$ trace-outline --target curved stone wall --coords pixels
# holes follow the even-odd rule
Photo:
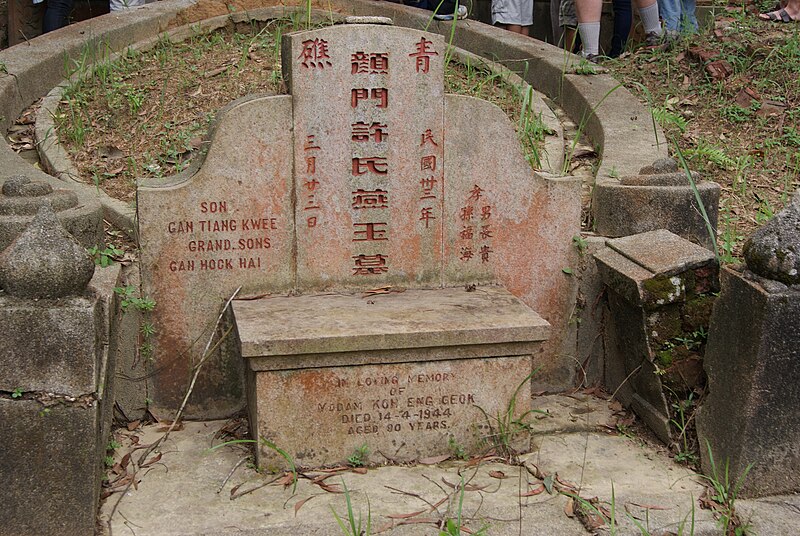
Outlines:
[[[453,41],[455,46],[484,57],[494,59],[518,73],[536,89],[559,104],[575,123],[585,122],[585,131],[595,144],[602,147],[603,157],[598,173],[598,178],[608,177],[612,167],[619,176],[638,174],[639,169],[666,155],[666,144],[656,144],[656,134],[663,140],[660,130],[654,132],[648,111],[633,95],[608,75],[574,75],[574,57],[553,46],[474,21],[458,21]],[[0,52],[0,61],[8,72],[0,74],[0,128],[6,129],[24,109],[45,95],[65,78],[65,66],[113,52],[154,37],[170,28],[220,14],[213,2],[189,0],[166,0],[139,9],[104,16],[70,26]],[[392,3],[367,0],[330,1],[331,10],[342,14],[365,15],[379,13],[392,18],[397,25],[427,29],[449,37],[451,24],[431,20],[428,12]],[[53,180],[23,161],[5,144],[0,144],[0,167],[4,176],[24,173],[43,180]],[[268,6],[274,2],[247,2],[247,7]]]

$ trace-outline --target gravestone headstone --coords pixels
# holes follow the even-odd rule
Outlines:
[[[443,37],[424,32],[376,25],[345,25],[292,35],[284,40],[283,69],[288,76],[293,105],[294,129],[294,162],[296,173],[298,264],[298,286],[305,288],[357,288],[389,283],[424,285],[441,285],[444,118],[443,85],[445,50]]]
[[[570,178],[552,178],[533,172],[522,154],[511,122],[495,105],[476,99],[443,94],[443,74],[447,51],[442,37],[417,30],[361,23],[284,35],[283,68],[292,96],[260,97],[237,102],[220,114],[207,157],[198,173],[140,186],[138,199],[144,291],[155,299],[155,408],[177,409],[224,301],[241,285],[243,295],[366,290],[380,287],[437,288],[470,284],[500,284],[559,329],[539,350],[544,377],[565,388],[575,369],[570,359],[551,359],[564,335],[571,308],[570,280],[562,271],[577,256],[570,239],[580,231],[579,182]],[[209,417],[232,413],[243,404],[243,368],[234,346],[206,363],[189,404],[189,415]]]
[[[290,96],[253,98],[238,101],[225,110],[213,134],[213,142],[200,170],[190,178],[180,176],[138,188],[137,199],[141,249],[142,290],[157,302],[151,317],[156,331],[154,346],[155,366],[153,402],[156,409],[165,411],[177,409],[189,384],[191,367],[200,360],[206,343],[214,332],[214,324],[222,303],[241,285],[243,293],[265,291],[284,292],[294,288],[294,223],[292,201],[291,101]],[[227,416],[241,408],[243,397],[243,369],[238,359],[228,358],[224,352],[206,363],[190,400],[189,413],[210,418]]]

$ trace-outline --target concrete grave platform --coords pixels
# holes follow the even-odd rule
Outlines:
[[[341,463],[358,447],[368,445],[370,462],[408,461],[448,452],[450,441],[456,441],[472,454],[485,448],[489,425],[482,412],[494,417],[506,410],[511,399],[516,399],[516,416],[530,409],[530,384],[521,385],[531,373],[531,358],[549,332],[549,324],[502,287],[479,287],[469,292],[464,289],[409,290],[370,297],[336,294],[234,301],[232,308],[242,355],[248,363],[247,388],[252,437],[266,438],[290,453],[300,466],[314,466]],[[282,462],[272,449],[262,447],[255,454],[259,467]]]
[[[694,514],[694,535],[716,535],[720,532],[709,511],[700,509],[697,501],[703,491],[702,482],[694,474],[638,440],[601,431],[600,425],[607,424],[613,413],[607,401],[579,394],[536,397],[532,405],[549,413],[534,421],[533,452],[522,457],[521,467],[492,462],[477,466],[453,459],[436,465],[396,466],[369,468],[364,475],[345,470],[324,481],[340,489],[343,481],[350,491],[354,510],[366,521],[369,504],[373,533],[397,535],[438,535],[435,520],[457,515],[458,495],[454,490],[462,474],[470,486],[464,494],[462,513],[465,526],[474,531],[487,524],[489,535],[498,536],[525,534],[575,536],[590,534],[579,521],[564,514],[569,498],[559,494],[521,495],[542,485],[528,470],[554,476],[579,488],[582,498],[596,497],[608,507],[614,493],[618,535],[641,535],[627,514],[634,516],[654,534],[675,533],[685,519],[687,532]],[[136,487],[131,486],[117,506],[120,494],[110,496],[100,510],[106,535],[108,518],[116,507],[110,525],[114,535],[161,536],[212,534],[219,535],[306,535],[329,536],[342,534],[330,510],[346,514],[345,495],[324,491],[310,479],[323,474],[316,471],[299,480],[296,491],[278,484],[266,485],[231,500],[231,490],[238,495],[275,479],[274,475],[256,473],[243,464],[229,473],[250,452],[242,445],[227,446],[210,452],[209,448],[223,441],[214,437],[224,421],[188,422],[183,430],[173,433],[165,444],[160,462],[136,473]],[[737,503],[756,534],[790,534],[800,521],[797,495]],[[118,460],[125,454],[134,435],[140,444],[149,444],[161,435],[152,424],[136,431],[118,433],[117,440],[127,448],[117,452]]]

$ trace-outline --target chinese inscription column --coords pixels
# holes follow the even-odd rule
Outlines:
[[[325,289],[346,288],[370,288],[390,284],[428,286],[440,284],[442,264],[444,109],[443,84],[444,38],[416,30],[374,25],[345,25],[287,35],[288,47],[284,54],[284,70],[288,73],[295,120],[295,154],[298,281],[301,288]]]

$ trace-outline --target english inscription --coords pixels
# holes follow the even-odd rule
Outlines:
[[[182,255],[168,260],[168,268],[172,272],[259,270],[266,266],[265,257],[269,249],[273,247],[274,231],[278,231],[280,218],[272,215],[240,214],[232,201],[220,200],[216,201],[200,201],[195,208],[196,218],[168,221],[166,225],[167,234],[180,236],[176,253]]]
[[[416,374],[381,376],[366,376],[353,379],[336,376],[332,378],[329,392],[335,401],[317,403],[317,411],[321,418],[329,419],[330,425],[340,428],[341,432],[350,435],[372,435],[437,430],[445,431],[452,426],[453,418],[467,406],[476,405],[476,394],[462,388],[455,373],[436,371]]]

